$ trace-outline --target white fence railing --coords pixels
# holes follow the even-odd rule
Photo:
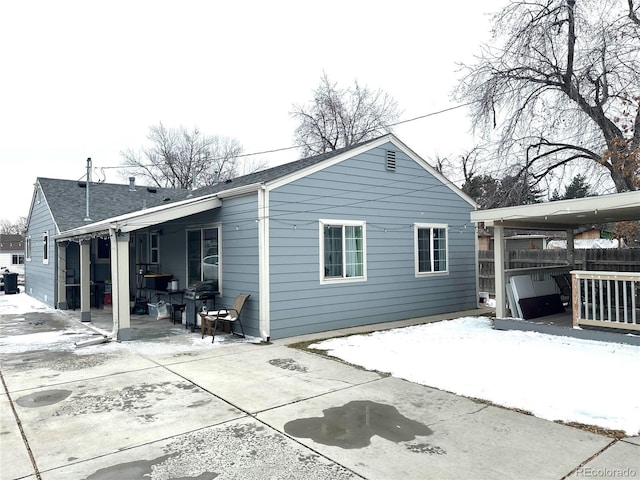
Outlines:
[[[573,321],[574,327],[583,325],[640,331],[640,273],[593,271],[572,271],[572,299]]]

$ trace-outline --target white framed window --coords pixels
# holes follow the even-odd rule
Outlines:
[[[43,264],[48,264],[49,262],[49,236],[48,232],[44,232],[43,235],[43,252],[42,250],[43,258]]]
[[[320,284],[360,281],[366,281],[366,221],[320,220]]]
[[[416,223],[414,226],[414,242],[415,270],[416,276],[421,276],[437,274],[448,274],[449,261],[448,260],[448,226],[445,224],[426,224]]]
[[[25,258],[24,254],[12,254],[12,265],[22,265],[24,264]]]
[[[31,245],[32,247],[31,241],[31,237],[27,236],[25,240],[25,257],[26,261],[31,261]]]
[[[151,264],[159,264],[160,262],[159,257],[160,253],[159,240],[159,232],[151,232],[149,237],[150,245],[150,257],[149,259]]]
[[[209,227],[187,230],[187,284],[190,285],[194,283],[204,281],[213,282],[217,292],[220,292],[220,226]]]

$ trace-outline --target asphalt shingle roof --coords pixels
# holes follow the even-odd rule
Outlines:
[[[22,235],[14,234],[0,234],[0,251],[20,251],[24,249],[24,238]]]
[[[185,199],[190,192],[182,189],[156,188],[137,185],[132,192],[128,184],[91,183],[89,190],[89,214],[91,222],[85,221],[86,211],[86,182],[46,178],[37,179],[48,204],[61,232],[86,225],[86,224],[151,207]]]
[[[149,187],[136,185],[134,191],[130,190],[129,184],[91,183],[89,191],[89,210],[90,222],[84,220],[86,213],[86,182],[47,178],[38,178],[43,193],[61,233],[87,224],[143,209],[187,199],[189,197],[199,197],[253,184],[269,182],[322,162],[378,139],[377,138],[359,144],[295,161],[235,178],[230,181],[200,188],[194,191],[179,189]]]
[[[378,138],[325,153],[310,157],[305,158],[278,166],[263,170],[239,177],[233,179],[229,182],[224,182],[210,186],[200,188],[193,192],[193,196],[202,196],[257,183],[267,183],[296,172],[305,168],[318,164],[356,148],[377,140]]]

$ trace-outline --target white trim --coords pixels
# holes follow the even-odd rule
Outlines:
[[[389,134],[349,150],[332,158],[322,161],[303,169],[298,170],[268,183],[268,189],[275,189],[325,169],[370,150],[377,148],[388,143],[392,144],[434,177],[453,192],[473,207],[478,208],[478,205],[466,194],[408,147],[393,134]]]
[[[46,231],[42,233],[42,263],[46,265],[50,264],[49,263],[50,251],[49,253],[50,247],[50,238],[49,233],[50,232]]]
[[[259,275],[258,279],[259,283],[259,325],[260,335],[263,341],[268,341],[270,337],[270,271],[269,267],[270,261],[270,252],[269,233],[270,229],[269,216],[269,191],[263,187],[258,192],[258,213],[259,255]]]
[[[149,263],[155,265],[160,265],[160,234],[156,231],[149,231],[149,243],[148,247],[149,259]],[[153,255],[154,249],[156,252],[156,262],[153,261]],[[156,248],[153,247],[153,239],[155,235],[156,241]]]
[[[610,223],[625,220],[640,220],[640,191],[639,191],[541,203],[511,207],[496,208],[471,212],[471,222],[483,222],[488,226],[498,226],[520,228],[560,229],[575,228],[581,225],[588,225],[602,223]]]
[[[31,235],[27,235],[25,238],[25,262],[31,262],[32,258],[31,259],[33,244]]]
[[[444,176],[395,136],[391,135],[393,140],[389,140],[408,156],[421,166],[429,173],[446,186],[454,193],[474,208],[479,208],[478,204],[469,196]]]
[[[217,229],[218,245],[217,251],[218,259],[218,288],[217,292],[221,297],[223,295],[222,290],[222,222],[215,222],[213,223],[199,224],[185,227],[184,236],[185,248],[184,252],[185,264],[185,282],[188,288],[190,282],[189,273],[189,232],[200,232],[200,262],[202,266],[202,260],[208,255],[204,255],[202,234],[203,230],[210,229]],[[203,268],[201,268],[199,281],[203,281]]]
[[[367,282],[367,246],[366,221],[352,220],[319,219],[319,281],[321,285],[341,284],[348,283]],[[363,260],[362,264],[363,272],[363,276],[351,277],[346,277],[346,248],[345,244],[346,240],[343,233],[342,240],[343,245],[342,252],[342,256],[343,276],[339,278],[335,277],[326,278],[324,274],[324,225],[341,226],[362,226],[363,256]]]
[[[27,219],[27,223],[28,229],[31,224],[31,217],[36,200],[37,190],[40,189],[41,196],[45,201],[46,208],[50,218],[54,225],[56,234],[61,233],[58,225],[56,219],[52,213],[48,201],[45,196],[40,183],[39,179],[34,185],[34,191]],[[38,204],[42,202],[37,202]]]
[[[64,232],[55,237],[58,241],[75,237],[94,234],[99,232],[103,232],[113,228],[117,231],[124,233],[130,232],[146,228],[157,224],[207,211],[221,206],[222,202],[214,195],[208,195],[206,196],[175,202],[171,204],[158,206],[110,218],[81,227]]]
[[[448,224],[430,223],[414,223],[414,265],[415,277],[418,278],[436,276],[444,276],[449,274],[450,258],[449,251]],[[431,232],[435,229],[443,229],[445,233],[445,245],[446,249],[445,253],[446,257],[445,259],[446,269],[435,271],[434,268],[434,238],[433,234],[430,235],[430,256],[431,270],[426,272],[420,272],[419,267],[418,232],[418,231],[422,229],[429,229]]]

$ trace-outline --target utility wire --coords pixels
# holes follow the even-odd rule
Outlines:
[[[438,115],[471,105],[476,102],[468,102],[466,103],[457,105],[440,110],[428,113],[408,119],[399,121],[385,126],[392,127]],[[278,148],[250,153],[236,155],[235,158],[241,158],[254,156],[281,152],[301,148],[297,145],[295,146],[291,146]],[[116,166],[112,166],[96,167],[104,170],[109,169],[118,169],[131,168],[131,166],[121,165]],[[135,167],[150,167],[155,166],[154,164],[142,164]],[[211,161],[223,160],[227,157],[219,157],[217,158],[212,158]],[[316,142],[311,145],[320,144],[322,142]]]

